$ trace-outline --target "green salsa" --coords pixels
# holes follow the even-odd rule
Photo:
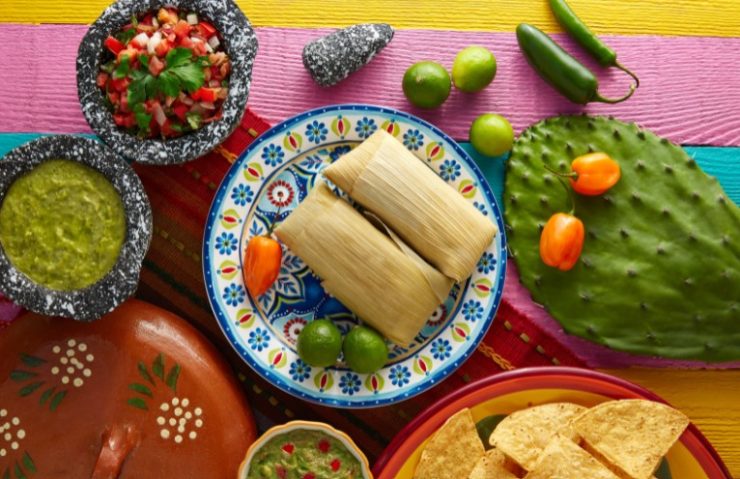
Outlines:
[[[340,441],[320,431],[302,429],[298,429],[275,436],[263,445],[254,455],[250,463],[247,479],[362,479],[361,463]]]
[[[52,160],[43,163],[18,179],[10,186],[0,207],[0,243],[11,263],[20,271],[36,282],[51,289],[66,291],[84,288],[93,284],[105,276],[116,262],[126,235],[126,218],[120,196],[108,179],[99,172],[83,164],[67,160]]]

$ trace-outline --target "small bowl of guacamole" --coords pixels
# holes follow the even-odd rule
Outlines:
[[[0,292],[27,309],[43,314],[66,317],[88,321],[101,317],[133,294],[137,286],[142,262],[151,240],[152,220],[150,205],[139,178],[125,161],[99,142],[83,138],[59,135],[41,138],[13,150],[0,160]]]
[[[283,425],[274,427],[261,436],[249,449],[237,475],[239,479],[373,479],[367,458],[347,435],[323,423],[300,421],[294,421]]]

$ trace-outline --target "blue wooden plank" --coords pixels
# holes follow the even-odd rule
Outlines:
[[[736,204],[740,204],[740,148],[734,147],[720,147],[686,146],[685,148],[689,155],[693,156],[704,171],[713,176],[717,177],[727,194]],[[468,142],[460,143],[464,149],[469,152],[481,169],[491,185],[500,205],[503,205],[502,199],[505,170],[504,163],[504,158],[488,158],[477,154]],[[0,133],[0,157],[17,146],[41,136],[41,134],[31,133]],[[95,138],[92,134],[83,136]]]

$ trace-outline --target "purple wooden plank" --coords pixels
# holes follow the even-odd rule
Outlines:
[[[642,78],[642,85],[633,98],[620,105],[593,104],[585,108],[570,104],[558,96],[533,73],[520,54],[513,33],[458,32],[401,30],[387,48],[367,67],[336,87],[322,89],[312,82],[302,66],[300,53],[304,44],[328,30],[261,28],[257,32],[260,43],[249,106],[272,123],[307,109],[333,103],[364,102],[390,106],[413,112],[433,122],[457,138],[465,139],[470,122],[480,113],[493,111],[508,115],[517,131],[546,116],[584,111],[596,114],[610,114],[624,120],[633,120],[678,143],[740,146],[740,38],[632,36],[605,36],[606,41],[618,51],[622,62],[635,70]],[[0,131],[90,132],[76,102],[74,62],[77,47],[86,27],[75,25],[0,25],[0,42],[16,46],[15,54],[5,56],[0,78]],[[470,44],[482,44],[491,49],[498,59],[498,72],[494,83],[482,93],[470,95],[454,92],[443,107],[435,111],[420,111],[410,106],[403,97],[400,86],[404,69],[416,60],[431,59],[450,67],[456,51]],[[601,76],[605,94],[619,96],[627,88],[628,78],[616,69],[604,70],[587,61]],[[556,37],[567,49],[582,58],[582,54],[567,38]]]

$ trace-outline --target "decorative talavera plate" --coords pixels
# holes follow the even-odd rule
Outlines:
[[[504,415],[536,405],[555,402],[571,402],[590,407],[612,399],[644,399],[666,403],[661,398],[639,386],[609,375],[589,370],[563,367],[538,367],[506,372],[480,380],[452,393],[430,407],[411,422],[397,435],[375,464],[373,471],[376,479],[412,479],[426,442],[437,429],[452,415],[464,408],[469,408],[480,429],[493,430],[483,425],[496,423]],[[731,479],[729,472],[717,453],[695,425],[690,424],[679,440],[669,451],[664,462],[655,474],[657,479]]]
[[[263,377],[281,389],[306,400],[347,408],[380,406],[403,400],[426,390],[440,382],[465,361],[488,330],[500,301],[505,270],[506,248],[501,214],[490,187],[473,161],[455,142],[431,124],[400,111],[367,105],[338,105],[308,111],[274,127],[257,139],[230,169],[216,194],[206,225],[203,255],[205,277],[210,303],[224,333],[242,358]],[[320,281],[299,258],[284,247],[282,269],[274,287],[257,301],[247,293],[242,276],[242,255],[251,236],[265,234],[271,224],[284,220],[306,196],[320,176],[323,169],[365,139],[379,127],[385,129],[401,141],[498,226],[499,232],[468,281],[455,287],[408,348],[390,345],[390,362],[375,374],[358,374],[341,367],[322,368],[310,367],[299,359],[295,346],[298,334],[306,323],[318,318],[330,318],[345,334],[357,321],[356,316],[321,288]]]

